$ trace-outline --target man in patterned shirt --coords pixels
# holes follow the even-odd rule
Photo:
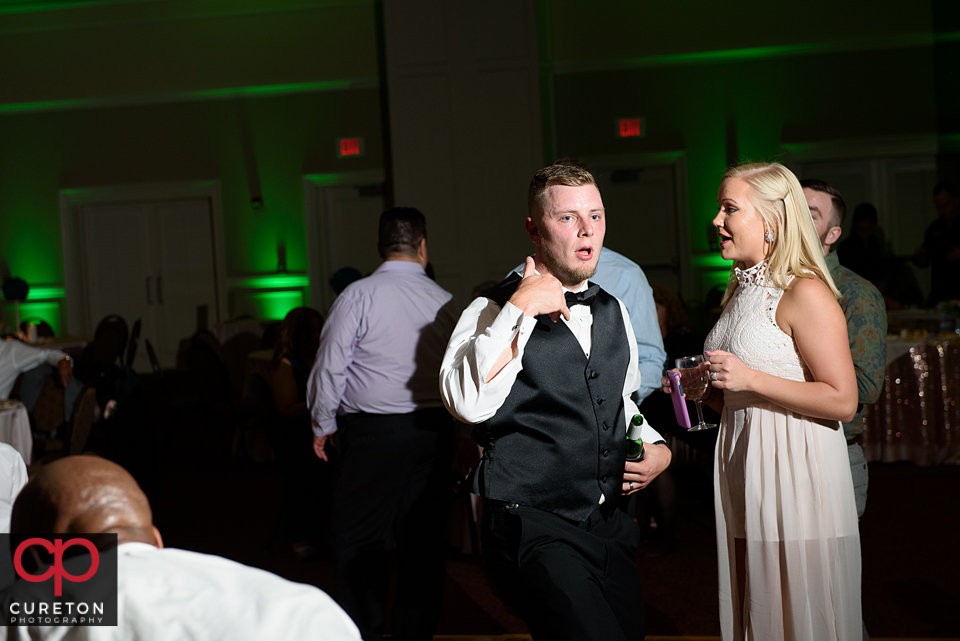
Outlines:
[[[801,182],[825,256],[830,273],[842,295],[840,302],[846,318],[850,345],[857,378],[859,402],[858,411],[852,422],[843,424],[852,468],[858,514],[862,516],[865,507],[868,478],[866,465],[860,443],[863,426],[863,408],[876,402],[880,395],[885,374],[887,318],[882,296],[875,286],[849,269],[840,265],[836,253],[831,251],[833,244],[839,239],[846,206],[837,189],[820,180],[808,179]]]
[[[885,374],[887,320],[883,297],[875,286],[849,269],[840,265],[836,252],[831,252],[832,245],[841,237],[841,227],[846,210],[845,204],[838,190],[825,182],[813,178],[800,181],[823,249],[825,260],[834,281],[842,296],[840,303],[846,317],[848,334],[858,386],[858,410],[852,422],[842,424],[847,441],[858,516],[863,517],[867,496],[868,470],[860,442],[863,429],[863,411],[865,406],[875,403],[880,395]],[[867,641],[869,637],[864,625],[862,638]]]

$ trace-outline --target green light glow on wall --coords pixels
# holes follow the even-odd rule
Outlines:
[[[281,289],[305,287],[309,286],[309,276],[302,274],[273,274],[261,276],[253,276],[236,280],[233,284],[237,287],[247,289]]]
[[[734,261],[724,260],[719,252],[698,255],[692,257],[691,261],[694,266],[705,268],[724,268],[729,271]]]
[[[302,290],[285,290],[285,291],[251,292],[243,296],[243,305],[245,309],[239,311],[263,320],[282,320],[290,310],[304,305],[304,296]]]
[[[769,59],[801,55],[837,53],[929,46],[960,41],[960,31],[953,32],[900,34],[892,36],[784,45],[682,53],[614,59],[567,62],[557,61],[555,65],[556,73],[579,73],[600,70],[661,67],[671,65],[736,62]]]
[[[56,286],[40,285],[38,286],[30,286],[27,297],[28,301],[59,299],[65,298],[65,288],[61,286]]]
[[[48,1],[39,0],[32,2],[18,2],[5,6],[0,6],[0,14],[12,14],[44,12],[61,9],[68,9],[110,4],[144,2],[152,2],[157,0],[70,0]]]
[[[705,292],[717,286],[721,286],[725,288],[728,281],[730,272],[728,271],[704,271],[702,274],[702,281]]]
[[[140,105],[184,102],[249,97],[260,97],[281,95],[376,88],[379,80],[374,77],[311,82],[214,89],[96,97],[92,98],[67,99],[0,104],[0,113],[18,113]]]

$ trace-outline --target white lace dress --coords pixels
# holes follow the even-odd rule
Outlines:
[[[845,641],[861,638],[860,580],[861,564],[858,524],[845,438],[839,422],[805,417],[747,392],[726,392],[716,452],[715,481],[721,627],[723,640],[774,640]],[[737,271],[738,287],[706,341],[706,350],[722,349],[739,357],[747,366],[788,380],[809,381],[813,378],[800,358],[793,340],[776,325],[775,317],[782,290],[767,283],[764,262],[748,270]],[[735,538],[745,540],[745,607],[739,604]]]

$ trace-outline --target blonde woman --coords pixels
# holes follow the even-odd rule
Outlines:
[[[722,413],[715,468],[715,500],[717,520],[721,625],[724,639],[849,640],[861,637],[860,586],[860,549],[857,518],[844,435],[839,422],[852,419],[857,409],[857,389],[844,318],[801,187],[793,174],[780,164],[760,163],[731,168],[721,180],[718,198],[719,211],[713,222],[719,235],[721,256],[735,262],[724,299],[724,311],[705,343],[712,388],[704,400]]]

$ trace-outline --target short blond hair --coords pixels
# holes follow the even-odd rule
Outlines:
[[[559,185],[578,187],[591,184],[596,186],[596,181],[590,172],[580,164],[568,161],[559,161],[538,171],[530,182],[528,193],[528,212],[530,217],[538,221],[543,211],[543,198],[548,186]]]
[[[792,172],[779,163],[751,163],[729,169],[720,182],[733,178],[741,179],[750,187],[749,200],[764,222],[765,228],[777,234],[769,248],[767,273],[773,284],[787,290],[791,276],[802,278],[817,278],[827,285],[836,298],[840,298],[840,293],[830,275],[823,256],[823,251],[800,183]],[[723,306],[729,300],[737,284],[735,273],[732,268],[723,300]],[[745,265],[740,261],[735,261],[733,267],[742,269]]]

